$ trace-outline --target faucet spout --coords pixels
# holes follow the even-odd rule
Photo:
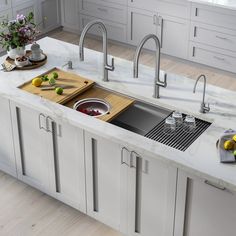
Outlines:
[[[139,61],[141,53],[142,50],[144,46],[149,39],[153,39],[155,43],[156,47],[155,66],[155,71],[154,88],[154,92],[153,97],[156,98],[160,98],[160,87],[167,87],[167,74],[165,74],[164,79],[164,81],[161,81],[160,78],[160,54],[161,46],[160,41],[157,36],[153,34],[146,35],[140,43],[136,50],[133,63],[133,76],[134,78],[138,78],[139,70]]]
[[[207,81],[206,76],[202,74],[202,75],[199,76],[196,81],[193,89],[193,93],[197,92],[196,91],[196,87],[200,79],[203,78],[204,84],[203,91],[203,95],[200,111],[201,113],[205,113],[210,111],[209,103],[207,107],[205,103],[206,85]]]
[[[86,25],[83,30],[80,37],[79,47],[79,51],[80,61],[84,61],[84,44],[85,38],[89,30],[94,26],[98,25],[100,30],[101,30],[103,39],[103,52],[104,56],[103,63],[103,81],[109,82],[108,81],[108,71],[114,71],[115,67],[114,66],[114,58],[112,58],[112,62],[110,66],[108,63],[108,62],[107,43],[107,32],[106,28],[104,24],[101,20],[93,20]]]

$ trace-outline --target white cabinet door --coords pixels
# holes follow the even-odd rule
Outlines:
[[[45,116],[39,112],[30,108],[15,103],[11,103],[12,121],[13,125],[14,141],[16,158],[17,166],[17,170],[18,178],[24,182],[45,192],[48,193],[50,188],[49,173],[51,167],[47,145],[52,146],[52,141],[46,130]]]
[[[131,166],[128,179],[129,183],[129,200],[128,204],[129,208],[129,212],[128,216],[129,220],[129,228],[128,235],[133,236],[141,235],[142,236],[173,236],[174,219],[175,201],[176,187],[177,169],[159,161],[148,157],[142,157],[132,151],[131,158],[132,156]]]
[[[217,184],[188,174],[179,170],[177,189],[176,214],[175,231],[174,235],[177,236],[220,236],[225,235],[230,236],[235,235],[236,229],[236,193]]]
[[[4,98],[0,98],[0,106],[1,110],[0,119],[0,131],[1,129],[0,136],[0,170],[4,171],[5,172],[14,176],[16,176],[16,167],[14,151],[13,138],[12,133],[11,116],[9,100],[8,100]]]
[[[38,23],[40,22],[39,17],[39,12],[37,8],[37,3],[34,1],[28,1],[24,3],[16,6],[14,7],[13,8],[13,15],[14,19],[17,15],[18,14],[22,14],[26,16],[31,12],[35,13],[34,14],[35,22]]]
[[[0,11],[7,10],[5,9],[10,9],[11,7],[11,0],[0,0]]]
[[[6,10],[2,11],[0,13],[0,23],[3,21],[7,20],[11,20],[12,18],[12,13],[11,9]],[[4,49],[0,47],[0,52],[4,51],[6,49]]]
[[[61,16],[62,26],[68,29],[79,31],[79,1],[77,0],[61,0]]]
[[[121,163],[121,146],[111,141],[86,132],[85,135],[85,148],[86,168],[87,200],[87,207],[88,215],[120,231],[125,231],[127,227],[127,223],[125,213],[127,208],[126,203],[127,195],[125,195],[127,179],[127,166]],[[124,150],[123,155],[126,155]]]
[[[54,188],[52,190],[52,196],[65,203],[85,213],[86,211],[86,205],[85,182],[85,171],[84,148],[84,137],[83,130],[75,127],[67,123],[57,120],[53,120],[48,116],[49,126],[49,131],[52,141],[53,145],[48,148],[52,149],[47,153],[51,153],[51,163],[52,169],[50,173]]]
[[[158,30],[162,46],[162,53],[181,58],[186,59],[188,58],[188,54],[189,32],[190,25],[189,27],[189,21],[187,20],[169,16],[167,15],[160,15],[159,18],[160,25],[158,26]]]
[[[137,46],[144,37],[149,34],[157,34],[157,16],[156,12],[151,12],[137,9],[133,8],[130,8],[128,12],[128,43]],[[145,48],[153,50],[154,48],[155,50],[155,45],[153,41],[149,40],[151,41],[146,44],[145,43]]]
[[[38,1],[38,12],[40,13],[40,17],[42,24],[41,29],[42,27],[42,32],[45,33],[56,28],[60,26],[60,21],[59,8],[59,4],[58,0],[42,0]]]

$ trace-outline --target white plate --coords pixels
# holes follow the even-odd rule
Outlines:
[[[219,156],[222,163],[229,163],[236,162],[233,152],[234,151],[226,151],[224,148],[224,142],[233,138],[233,137],[236,133],[235,131],[231,131],[231,132],[226,133],[220,137],[222,138],[219,139],[218,150]]]
[[[36,62],[44,60],[46,57],[46,55],[42,54],[41,53],[41,58],[40,59],[36,59],[32,58],[32,56],[29,57],[30,61]]]

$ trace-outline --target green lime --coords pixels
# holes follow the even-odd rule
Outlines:
[[[43,82],[48,81],[49,80],[48,75],[43,75],[41,78]]]
[[[57,87],[55,90],[58,95],[62,95],[63,93],[63,88],[61,87]]]
[[[50,78],[49,80],[49,84],[52,86],[56,84],[56,80],[54,78]]]
[[[233,153],[236,158],[236,151],[235,149]]]
[[[52,74],[54,79],[57,79],[59,77],[57,72],[53,72],[53,74]]]

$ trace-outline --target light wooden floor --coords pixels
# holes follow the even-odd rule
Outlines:
[[[0,236],[30,236],[34,235],[53,236],[110,236],[122,236],[119,233],[64,204],[28,186],[5,174],[0,171]],[[185,76],[194,79],[200,74],[203,73],[207,75],[209,83],[229,89],[236,90],[236,75],[218,70],[184,61],[166,56],[162,56],[161,67],[165,71]],[[127,59],[132,60],[134,52],[134,48],[130,48],[122,45],[111,43],[109,45],[109,53],[115,56]],[[48,35],[50,36],[71,43],[78,44],[80,38],[75,34],[60,31],[56,31]],[[95,39],[86,39],[86,46],[92,49],[101,51],[101,42]],[[142,58],[142,63],[153,67],[153,54],[149,52],[144,52]]]
[[[234,74],[202,65],[175,58],[170,56],[162,55],[161,60],[161,68],[167,72],[168,72],[188,77],[188,78],[195,79],[201,74],[206,74],[208,81],[208,83],[231,90],[236,91],[236,74]],[[110,42],[108,47],[108,51],[111,55],[129,60],[133,59],[135,48],[127,46],[112,42]],[[51,33],[50,32],[49,36],[60,40],[74,44],[79,44],[79,36],[75,34],[59,30],[56,31]],[[102,51],[102,46],[101,41],[94,38],[86,38],[85,46],[91,49],[98,51]],[[150,52],[146,51],[142,53],[141,63],[153,67],[154,65],[154,54]]]
[[[35,189],[30,187],[7,175],[0,171],[0,236],[32,236],[36,235],[49,236],[121,236],[121,234],[68,206],[46,195]]]

